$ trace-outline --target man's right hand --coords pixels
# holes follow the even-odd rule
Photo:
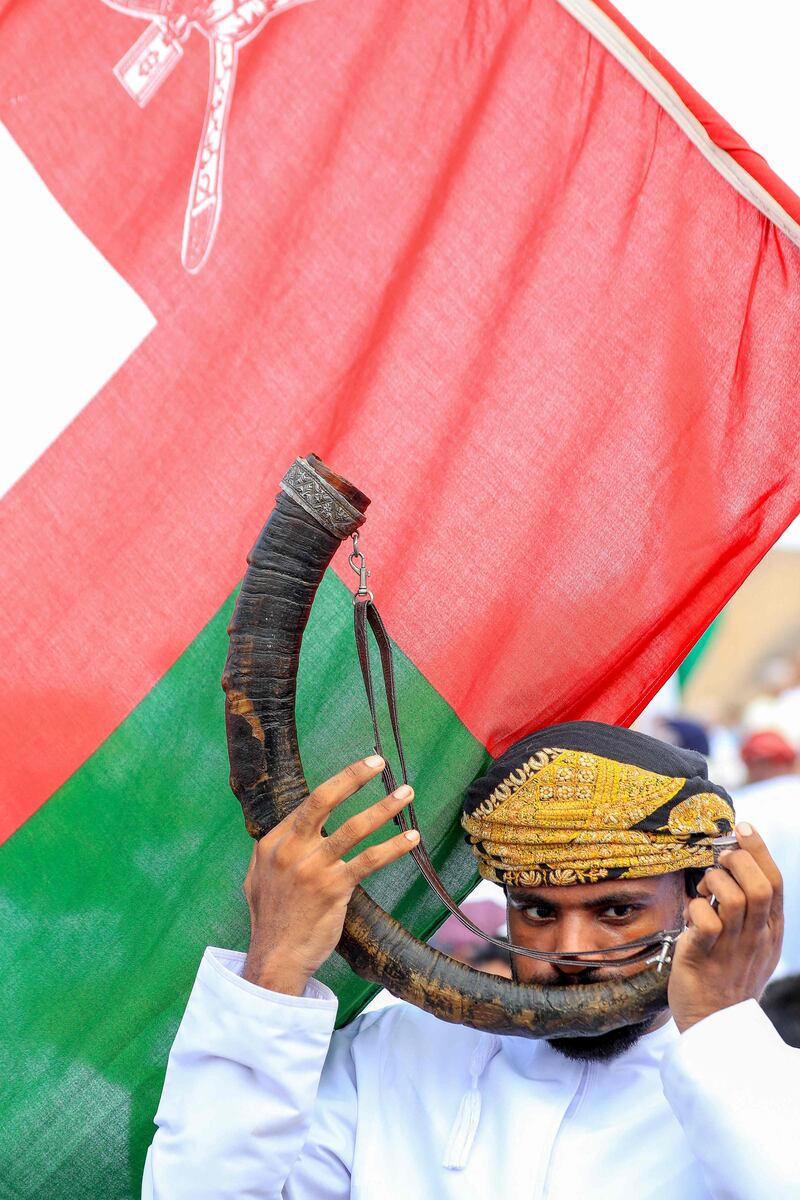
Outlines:
[[[401,833],[377,845],[366,848],[345,863],[343,856],[401,811],[414,796],[411,788],[403,786],[361,813],[348,819],[329,837],[322,836],[323,825],[333,810],[381,772],[384,765],[382,758],[374,756],[355,762],[318,787],[288,816],[256,843],[243,887],[250,911],[251,937],[243,978],[270,990],[301,996],[310,977],[333,951],[341,937],[347,906],[355,887],[375,871],[407,854],[420,839],[416,832]]]

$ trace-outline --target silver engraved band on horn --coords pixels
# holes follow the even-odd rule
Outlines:
[[[340,540],[345,539],[364,523],[365,517],[356,509],[303,458],[297,458],[285,475],[280,484],[281,489],[330,533]]]

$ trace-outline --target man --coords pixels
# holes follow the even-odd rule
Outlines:
[[[436,949],[456,960],[481,970],[510,977],[510,962],[507,953],[470,930],[455,916],[450,916],[430,939],[430,944]],[[506,930],[506,908],[502,892],[489,884],[479,886],[494,894],[480,900],[474,893],[468,901],[460,906],[462,913],[487,934],[494,937],[504,937]]]
[[[791,1046],[800,1048],[800,976],[795,975],[773,980],[767,987],[761,1002],[762,1007],[785,1043]]]
[[[797,773],[797,754],[790,742],[780,733],[773,730],[762,730],[750,734],[743,743],[740,752],[747,771],[747,784],[735,793],[736,807],[742,818],[753,822],[770,845],[784,880],[786,922],[781,957],[774,973],[774,979],[800,975],[800,777]]]
[[[793,745],[778,731],[766,729],[749,734],[742,744],[740,753],[747,772],[746,786],[757,785],[776,778],[796,778],[797,753]]]
[[[415,840],[402,833],[345,861],[343,856],[409,802],[403,788],[349,821],[326,840],[321,828],[336,805],[381,771],[380,759],[365,758],[323,785],[256,846],[245,883],[253,927],[248,955],[207,950],[172,1052],[143,1184],[145,1200],[224,1197],[300,1200],[499,1197],[558,1200],[634,1194],[642,1200],[753,1200],[800,1195],[793,1144],[800,1124],[800,1054],[783,1044],[756,1002],[779,956],[782,926],[781,878],[760,836],[746,824],[737,828],[738,844],[715,870],[709,840],[731,829],[732,809],[725,791],[708,782],[703,758],[633,732],[587,721],[542,730],[512,747],[469,791],[462,820],[484,876],[507,888],[510,940],[527,948],[571,953],[613,947],[686,921],[669,979],[669,1006],[651,1021],[608,1034],[546,1042],[487,1034],[444,1023],[404,1003],[362,1017],[332,1036],[337,1001],[312,975],[337,943],[351,889],[369,873],[406,853]],[[558,965],[513,955],[515,977],[559,987],[631,974],[642,964]]]
[[[656,725],[663,727],[663,736],[660,728],[652,731],[670,744],[702,754],[707,760],[710,756],[710,743],[708,734],[705,728],[699,721],[685,717],[664,716],[657,719]]]

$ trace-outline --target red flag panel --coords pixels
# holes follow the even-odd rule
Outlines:
[[[98,4],[79,11],[61,1],[7,10],[0,67],[7,86],[0,113],[64,206],[150,306],[159,327],[11,493],[4,506],[7,610],[16,612],[15,631],[0,635],[5,680],[2,759],[10,764],[9,833],[110,733],[207,621],[233,586],[283,470],[295,454],[314,450],[374,497],[364,542],[378,597],[395,638],[473,732],[494,750],[537,723],[582,716],[630,720],[798,510],[800,256],[788,217],[780,230],[718,170],[632,74],[561,5],[353,4],[320,0],[274,18],[237,52],[235,80],[227,82],[224,190],[196,175],[196,154],[209,135],[208,72],[229,61],[195,28],[152,100],[141,109],[111,72],[148,26]],[[185,220],[205,242],[205,263],[180,261]],[[200,210],[210,195],[216,207],[214,230]]]

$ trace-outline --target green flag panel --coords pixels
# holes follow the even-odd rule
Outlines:
[[[202,952],[207,943],[245,949],[249,924],[241,884],[251,851],[238,804],[228,788],[223,699],[219,682],[227,649],[226,626],[234,604],[232,596],[156,687],[70,780],[0,850],[0,893],[4,929],[1,949],[3,1120],[0,1136],[0,1197],[16,1200],[113,1200],[136,1196],[168,1054]],[[473,863],[455,818],[462,789],[482,768],[487,754],[405,656],[396,650],[399,700],[418,813],[428,847],[452,891],[461,898],[475,883]],[[329,570],[317,597],[303,648],[298,689],[299,737],[310,787],[372,749],[372,735],[353,642],[350,594]],[[419,936],[427,937],[446,915],[408,858],[369,882],[369,891]],[[352,1019],[374,991],[334,955],[320,974],[340,997],[339,1023]],[[339,816],[380,797],[377,780]]]

